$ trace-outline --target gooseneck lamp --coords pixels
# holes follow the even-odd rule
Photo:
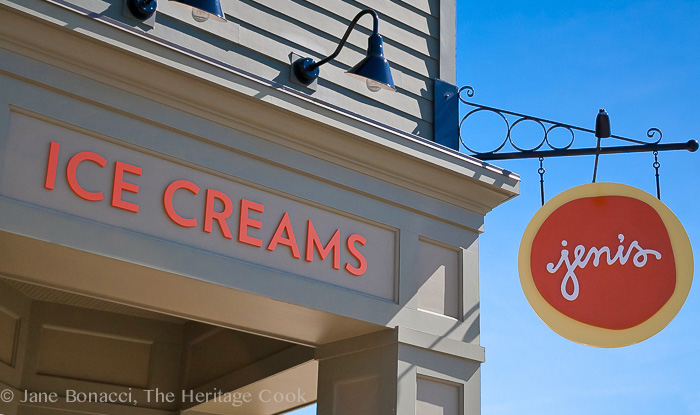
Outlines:
[[[388,60],[384,57],[382,36],[378,33],[379,18],[375,10],[367,9],[357,14],[349,26],[336,50],[329,56],[317,62],[310,58],[301,58],[292,63],[292,72],[297,81],[305,85],[311,84],[319,75],[319,67],[335,58],[340,52],[352,30],[363,15],[370,13],[373,17],[373,33],[369,36],[367,55],[362,61],[346,72],[350,76],[366,81],[368,89],[373,92],[385,89],[396,91],[392,77]]]
[[[183,6],[191,9],[193,19],[198,22],[203,22],[211,18],[218,21],[225,22],[225,15],[222,10],[221,5],[219,0],[169,0],[175,4]]]

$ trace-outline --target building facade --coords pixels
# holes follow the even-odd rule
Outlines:
[[[222,0],[227,21],[195,22],[188,11],[167,0],[159,0],[155,14],[145,20],[134,17],[123,0],[0,0],[0,382],[1,414],[279,414],[317,401],[318,414],[476,414],[480,405],[479,369],[485,355],[479,341],[478,242],[486,212],[518,194],[518,176],[434,143],[433,94],[435,79],[455,83],[455,3],[448,0],[360,1]],[[336,59],[321,67],[319,79],[308,88],[290,81],[290,63],[299,56],[320,59],[332,53],[353,17],[364,8],[375,9],[397,91],[370,92],[363,83],[343,73],[363,57],[373,20],[363,17]]]

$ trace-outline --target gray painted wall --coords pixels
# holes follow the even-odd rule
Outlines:
[[[124,12],[123,0],[55,0],[71,4],[134,28],[138,32],[169,42],[224,65],[229,65],[278,84],[296,90],[322,104],[428,139],[433,140],[433,79],[438,78],[455,83],[455,53],[454,0],[414,0],[400,1],[364,0],[360,1],[288,0],[222,0],[222,7],[229,21],[225,23],[211,21],[196,23],[187,12],[165,0],[160,0],[152,27],[142,24]],[[337,58],[321,67],[317,91],[294,85],[289,79],[291,53],[320,60],[334,51],[352,19],[360,10],[374,8],[380,15],[379,30],[384,39],[385,54],[390,63],[398,92],[383,91],[371,93],[362,82],[343,74],[364,57],[372,24],[371,16],[363,16]]]

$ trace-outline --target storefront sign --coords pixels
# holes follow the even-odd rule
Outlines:
[[[521,284],[528,300],[538,315],[556,332],[573,341],[599,347],[617,347],[633,344],[649,338],[664,328],[680,310],[690,290],[693,270],[693,258],[689,239],[678,219],[665,205],[651,195],[633,187],[611,183],[594,183],[567,190],[547,203],[537,212],[527,227],[520,246],[519,265]]]
[[[252,183],[245,183],[149,152],[122,145],[110,139],[96,137],[13,111],[0,176],[0,194],[30,203],[98,222],[300,276],[351,289],[390,300],[394,299],[396,231],[333,209],[325,209],[279,192],[272,192]],[[246,166],[263,172],[270,167],[264,163]]]

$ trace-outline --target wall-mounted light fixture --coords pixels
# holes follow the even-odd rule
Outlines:
[[[211,18],[218,21],[226,22],[225,15],[222,10],[219,0],[169,0],[178,5],[191,10],[193,19],[198,22],[203,22]],[[143,20],[147,20],[155,13],[157,6],[157,0],[125,0],[129,11],[134,17]]]
[[[379,19],[377,14],[374,10],[366,9],[357,14],[351,23],[334,53],[318,62],[310,58],[300,58],[293,62],[291,69],[293,80],[303,85],[308,85],[318,78],[320,66],[334,59],[340,52],[350,33],[361,17],[366,14],[371,14],[373,18],[373,33],[369,36],[367,55],[362,61],[346,72],[349,75],[365,81],[369,91],[375,92],[384,89],[396,91],[390,69],[389,61],[384,57],[382,36],[378,33],[378,25]]]
[[[157,0],[127,0],[127,6],[132,15],[138,19],[145,20],[149,18],[153,15],[156,10],[157,6]]]
[[[194,20],[201,23],[211,18],[221,22],[226,22],[225,15],[222,10],[221,5],[219,0],[169,0],[176,4],[191,9],[192,16]]]

